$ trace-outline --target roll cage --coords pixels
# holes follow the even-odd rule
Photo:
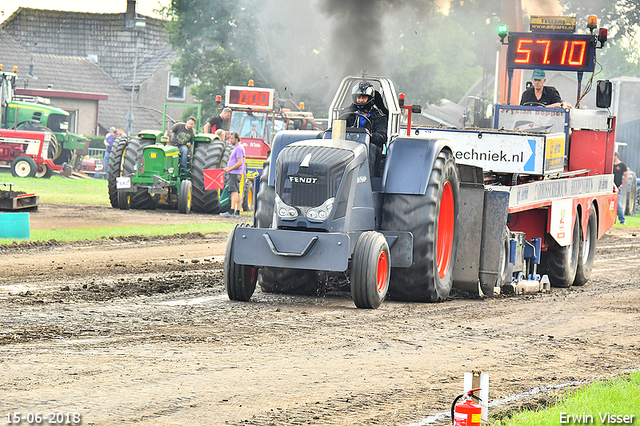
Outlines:
[[[333,120],[337,120],[352,103],[351,95],[353,87],[360,82],[365,81],[372,84],[376,90],[375,105],[387,115],[387,143],[389,142],[399,134],[400,128],[401,111],[396,91],[392,81],[384,77],[354,76],[347,76],[342,81],[330,105],[328,127],[332,128]]]

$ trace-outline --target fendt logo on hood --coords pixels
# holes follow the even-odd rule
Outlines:
[[[289,178],[290,182],[294,183],[311,184],[315,184],[319,178],[315,177],[309,177],[293,176],[289,176]]]

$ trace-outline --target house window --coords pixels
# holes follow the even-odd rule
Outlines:
[[[69,124],[68,131],[73,133],[77,133],[78,132],[77,125],[77,117],[78,111],[76,110],[67,110],[68,113],[69,111]]]
[[[185,100],[185,89],[181,84],[179,79],[170,72],[169,76],[168,99]]]

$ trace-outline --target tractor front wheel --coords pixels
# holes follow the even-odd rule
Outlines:
[[[233,244],[233,240],[236,229],[246,224],[235,225],[228,237],[224,263],[224,268],[223,275],[226,292],[230,300],[247,301],[250,299],[255,290],[257,280],[258,272],[255,267],[247,265],[239,265],[234,262],[233,257],[234,253]]]
[[[352,265],[350,275],[350,280],[351,294],[355,304],[358,308],[371,309],[375,309],[379,307],[386,297],[389,287],[390,265],[389,248],[385,238],[382,234],[372,231],[368,231],[361,234],[356,244],[354,252],[352,256]]]
[[[43,163],[37,165],[37,169],[36,173],[34,177],[39,178],[50,178],[53,174],[53,170]]]
[[[118,207],[122,210],[129,210],[131,206],[131,194],[125,191],[118,191],[117,195],[117,199]]]
[[[180,213],[188,214],[191,209],[192,189],[192,185],[190,179],[181,181],[179,190],[178,209]]]
[[[35,176],[37,172],[37,166],[35,162],[31,157],[24,155],[20,155],[14,159],[11,164],[11,172],[14,177],[25,178],[30,178]]]
[[[122,139],[116,140],[112,148],[108,165],[105,165],[107,169],[108,191],[110,203],[113,208],[118,207],[117,178],[122,175],[122,170],[123,156],[127,143],[127,139]]]

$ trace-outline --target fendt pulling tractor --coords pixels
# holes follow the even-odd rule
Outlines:
[[[590,278],[597,240],[615,221],[617,195],[612,176],[615,119],[604,108],[597,111],[528,107],[528,120],[560,115],[568,125],[559,132],[530,132],[496,129],[412,129],[410,119],[405,130],[401,128],[401,108],[419,113],[418,106],[405,106],[389,79],[376,77],[348,77],[343,80],[330,106],[330,128],[323,132],[280,132],[276,136],[259,182],[253,226],[237,225],[229,235],[223,277],[229,299],[249,301],[258,282],[264,292],[314,294],[328,284],[349,290],[357,308],[378,308],[386,297],[402,301],[437,302],[446,299],[454,286],[481,295],[492,296],[498,293],[522,293],[583,284]],[[343,128],[346,109],[350,106],[352,90],[363,82],[375,87],[375,104],[388,116],[388,138],[381,161],[369,162],[371,135],[365,128]],[[594,62],[597,36],[581,37],[575,49],[583,48]],[[564,33],[561,42],[550,38],[552,43],[573,45],[577,35]],[[598,91],[598,105],[606,105],[611,93]],[[524,43],[509,44],[509,49],[524,49]]]

